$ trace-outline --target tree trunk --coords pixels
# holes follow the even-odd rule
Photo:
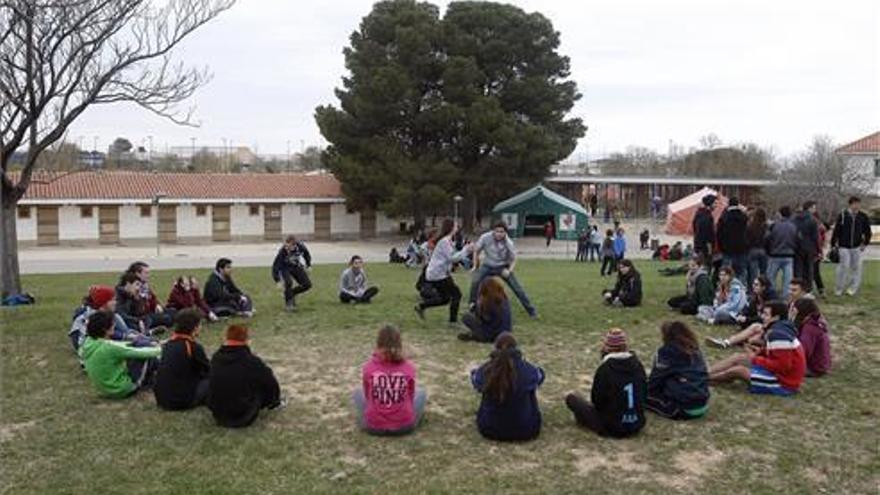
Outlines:
[[[0,200],[0,225],[2,225],[2,240],[0,240],[0,293],[4,298],[11,294],[17,294],[21,292],[16,224],[17,202],[5,195]]]

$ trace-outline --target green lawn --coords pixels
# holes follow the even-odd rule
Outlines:
[[[237,282],[254,296],[258,314],[251,322],[254,350],[273,367],[290,404],[287,409],[262,415],[255,426],[238,432],[217,428],[206,408],[184,413],[159,412],[150,392],[122,402],[99,399],[79,369],[66,337],[71,312],[90,283],[114,283],[116,274],[25,276],[25,286],[40,299],[38,306],[1,310],[0,493],[390,493],[399,492],[668,493],[877,493],[880,477],[877,385],[880,381],[879,262],[866,265],[866,283],[859,298],[833,298],[821,305],[831,321],[834,369],[829,377],[807,381],[798,397],[791,399],[748,396],[744,384],[714,389],[710,412],[704,420],[678,424],[649,415],[647,428],[636,438],[620,441],[602,439],[577,427],[561,399],[568,390],[586,391],[599,360],[598,343],[608,326],[621,326],[629,332],[632,344],[647,367],[658,344],[660,321],[674,317],[663,302],[683,288],[683,278],[665,279],[656,275],[657,264],[639,262],[645,280],[645,306],[628,310],[603,307],[598,293],[611,279],[599,279],[597,265],[557,261],[523,261],[517,273],[541,313],[534,322],[515,304],[515,331],[527,359],[545,368],[548,378],[539,393],[545,427],[538,441],[509,446],[482,440],[473,422],[479,398],[470,387],[466,373],[489,354],[489,345],[459,342],[445,324],[446,309],[428,310],[428,322],[420,322],[413,312],[415,271],[379,263],[368,267],[370,277],[383,291],[371,306],[339,305],[335,293],[339,266],[317,266],[312,273],[315,289],[301,298],[298,314],[282,313],[281,295],[269,278],[268,269],[238,269]],[[398,324],[429,396],[425,422],[415,434],[404,438],[374,438],[357,431],[349,404],[350,391],[359,385],[360,364],[370,355],[377,327],[385,321]],[[202,339],[210,353],[220,344],[223,325],[206,327]],[[156,272],[153,285],[165,296],[174,273]],[[696,327],[701,335],[727,333],[729,328]],[[465,274],[456,277],[463,292],[470,286]],[[727,353],[707,350],[710,362]],[[831,267],[826,267],[825,281],[832,280]]]

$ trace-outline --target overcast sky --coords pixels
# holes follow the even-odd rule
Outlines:
[[[814,134],[827,134],[841,144],[880,130],[880,2],[873,0],[803,1],[651,0],[530,0],[513,2],[527,11],[541,11],[561,34],[561,52],[571,58],[572,76],[583,95],[573,112],[590,127],[572,158],[597,157],[635,143],[665,152],[671,140],[685,146],[696,145],[699,137],[714,131],[725,143],[753,141],[784,154],[802,149]],[[67,139],[91,148],[97,135],[99,148],[105,149],[115,136],[126,136],[137,146],[152,134],[154,150],[191,143],[220,146],[222,139],[257,148],[260,154],[296,152],[304,145],[325,144],[312,117],[316,105],[337,102],[333,93],[344,73],[342,49],[373,2],[362,0],[295,1],[285,0],[240,0],[232,9],[198,32],[177,53],[178,59],[211,69],[215,78],[194,97],[200,129],[179,128],[132,106],[108,106],[90,109],[72,128]]]

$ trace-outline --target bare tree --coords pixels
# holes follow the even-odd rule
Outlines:
[[[4,236],[0,244],[0,290],[4,294],[20,291],[16,225],[17,204],[27,191],[41,153],[64,136],[66,130],[90,105],[129,102],[179,124],[192,125],[192,109],[181,109],[180,105],[211,78],[206,69],[191,68],[173,60],[170,54],[185,38],[232,6],[235,0],[169,0],[158,2],[147,0],[0,0],[0,164],[2,171],[0,190],[0,214]],[[11,158],[18,149],[25,149],[25,160],[19,173],[11,174],[9,168]]]

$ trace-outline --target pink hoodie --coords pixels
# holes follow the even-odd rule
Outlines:
[[[407,360],[397,363],[387,362],[379,352],[373,354],[372,358],[364,364],[362,372],[363,390],[366,401],[365,416],[365,422],[368,429],[393,431],[412,426],[415,420],[414,403],[416,386],[415,382],[416,374],[415,367]]]

